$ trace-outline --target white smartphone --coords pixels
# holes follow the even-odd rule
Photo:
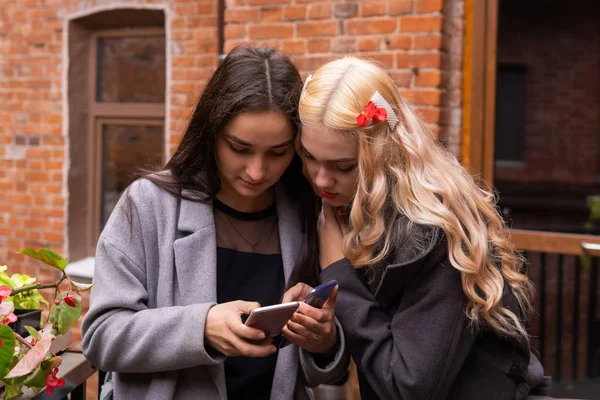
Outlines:
[[[299,303],[296,301],[264,307],[257,308],[252,311],[245,323],[245,325],[261,330],[268,336],[276,336],[280,334],[282,329],[294,313],[299,308]]]

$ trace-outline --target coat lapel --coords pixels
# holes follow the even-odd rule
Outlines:
[[[281,251],[286,285],[289,279],[295,264],[296,259],[301,248],[302,240],[301,224],[297,207],[286,194],[281,185],[276,185],[276,192],[277,212]],[[293,399],[296,385],[298,364],[299,364],[298,347],[295,345],[291,345],[279,350],[271,394],[271,400]]]
[[[175,294],[175,305],[187,305],[201,303],[217,303],[217,262],[216,235],[212,203],[193,202],[182,198],[177,227],[179,239],[174,240],[175,274],[174,278]],[[223,399],[226,399],[226,389],[224,365],[219,364],[207,367]]]

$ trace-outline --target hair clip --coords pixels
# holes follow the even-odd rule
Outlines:
[[[376,91],[361,113],[357,117],[357,122],[360,127],[364,127],[370,120],[374,120],[377,123],[387,120],[388,124],[392,130],[397,126],[398,119],[393,109],[381,94],[377,91]]]
[[[305,81],[303,85],[302,91],[303,93],[306,89],[308,84],[312,79],[312,74],[308,76]]]

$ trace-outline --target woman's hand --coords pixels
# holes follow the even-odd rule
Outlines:
[[[338,287],[335,288],[322,309],[315,308],[303,302],[312,288],[304,283],[298,283],[284,294],[282,302],[296,301],[300,301],[300,306],[297,311],[283,329],[282,334],[293,343],[312,353],[325,353],[331,350],[335,346],[337,339],[337,330],[334,318],[336,300]]]
[[[321,270],[326,268],[335,262],[344,258],[342,247],[344,234],[346,233],[347,227],[341,212],[341,208],[336,208],[323,202],[323,207],[320,214],[317,226],[319,238],[319,263]]]
[[[205,342],[218,351],[227,356],[238,356],[242,355],[250,357],[265,357],[275,352],[276,348],[272,344],[272,337],[265,338],[264,332],[254,328],[244,325],[241,318],[242,314],[249,314],[254,309],[260,307],[260,304],[255,302],[235,301],[216,305],[209,310],[206,321],[204,334]],[[254,344],[249,341],[266,340],[260,344]]]

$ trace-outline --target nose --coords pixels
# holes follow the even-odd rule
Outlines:
[[[266,163],[263,157],[258,155],[249,160],[245,171],[249,178],[254,182],[259,182],[263,180],[266,174]]]
[[[318,187],[325,190],[332,189],[334,185],[334,180],[333,178],[325,166],[321,166],[317,169],[314,183]]]

